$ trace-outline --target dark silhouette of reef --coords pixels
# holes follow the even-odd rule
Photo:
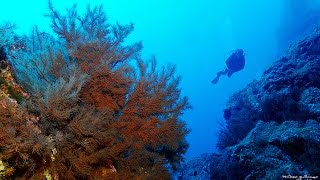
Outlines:
[[[0,60],[1,64],[0,83],[0,179],[105,179],[170,179],[170,170],[175,170],[181,161],[188,147],[185,137],[189,131],[181,117],[184,111],[190,107],[187,97],[181,96],[179,87],[180,77],[175,75],[175,67],[170,65],[158,69],[155,58],[147,62],[141,59],[140,53],[142,46],[140,42],[128,45],[124,43],[126,38],[133,30],[133,25],[110,24],[101,6],[92,8],[88,7],[85,15],[79,15],[75,6],[68,9],[65,15],[55,10],[49,0],[51,26],[56,35],[41,32],[36,26],[30,36],[17,36],[14,32],[14,27],[8,24],[0,26]]]
[[[227,125],[221,131],[219,136],[217,146],[220,152],[204,156],[195,161],[191,161],[183,165],[178,179],[215,179],[219,180],[250,179],[280,179],[289,178],[289,176],[308,176],[320,178],[320,74],[320,30],[318,29],[307,37],[293,45],[286,55],[280,58],[271,65],[263,74],[261,79],[253,81],[243,89],[236,93],[230,98],[224,111],[224,117]],[[202,162],[208,162],[205,167]]]

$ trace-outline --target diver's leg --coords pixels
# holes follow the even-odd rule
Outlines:
[[[218,74],[211,82],[211,83],[216,84],[217,84],[218,81],[220,76]]]
[[[211,81],[211,83],[216,84],[217,84],[218,81],[221,75],[226,75],[228,73],[228,69],[227,68],[222,71],[220,71],[218,72],[216,77]]]
[[[228,72],[228,68],[223,69],[225,70],[218,72],[221,74],[219,75],[224,75],[228,74],[229,70]]]

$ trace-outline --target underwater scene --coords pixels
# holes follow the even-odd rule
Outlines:
[[[239,0],[165,0],[159,1],[135,0],[41,0],[35,1],[9,0],[1,2],[0,31],[0,179],[9,180],[193,180],[316,180],[320,178],[320,0],[271,0],[267,1]]]

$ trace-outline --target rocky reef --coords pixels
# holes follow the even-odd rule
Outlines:
[[[178,179],[270,179],[299,178],[299,176],[313,179],[320,178],[320,87],[320,29],[316,31],[304,39],[291,46],[287,54],[276,61],[264,72],[261,79],[253,81],[243,89],[233,95],[229,100],[224,111],[224,117],[226,121],[226,127],[221,130],[217,146],[220,152],[195,159],[188,162],[183,166]],[[204,162],[210,167],[208,171],[200,171],[205,173],[199,173],[199,167]],[[198,172],[191,176],[189,172]]]
[[[210,173],[209,175],[210,169],[210,164],[211,164],[213,159],[214,159],[215,154],[202,154],[200,156],[190,160],[183,164],[182,165],[180,168],[181,169],[180,172],[176,175],[176,179],[180,180],[185,179],[192,179],[196,180],[209,179],[210,177]]]
[[[236,178],[243,179],[281,179],[285,176],[291,175],[298,176],[315,176],[319,175],[320,163],[320,140],[320,123],[314,120],[307,120],[306,122],[296,121],[286,121],[281,124],[274,122],[265,122],[259,121],[254,129],[249,133],[245,139],[235,146],[226,149],[226,151],[213,163],[211,163],[211,179],[232,179]]]

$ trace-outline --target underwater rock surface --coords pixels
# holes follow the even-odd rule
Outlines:
[[[314,176],[319,175],[320,163],[320,140],[320,123],[314,120],[308,120],[307,122],[287,121],[281,124],[274,122],[265,122],[259,121],[256,126],[248,135],[245,139],[238,144],[232,147],[226,149],[222,156],[218,157],[215,163],[211,163],[211,179],[232,179],[236,178],[245,179],[280,179],[284,176],[291,175],[307,175]]]
[[[181,180],[188,180],[186,179],[198,180],[209,179],[210,177],[210,165],[214,159],[215,158],[215,154],[202,154],[200,156],[190,160],[183,164],[180,169],[182,170],[176,175],[176,179]]]
[[[224,111],[224,117],[226,121],[226,127],[222,129],[219,137],[217,146],[220,152],[216,154],[208,155],[210,158],[210,172],[202,177],[202,179],[282,179],[286,176],[308,176],[320,178],[320,89],[320,29],[311,34],[311,35],[291,46],[287,54],[276,61],[265,71],[262,77],[259,81],[255,80],[245,88],[236,93],[230,98]],[[193,172],[199,172],[199,165],[204,162],[203,158],[197,158],[184,164],[180,173],[180,179],[200,179],[194,176],[189,175]]]

